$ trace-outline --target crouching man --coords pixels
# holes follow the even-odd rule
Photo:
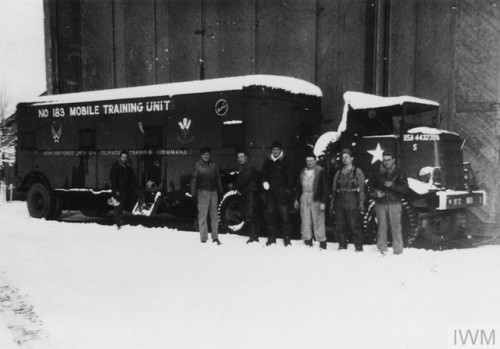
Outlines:
[[[315,239],[319,242],[321,250],[327,248],[325,229],[325,205],[328,195],[328,185],[325,174],[325,170],[321,166],[317,165],[316,157],[311,153],[306,156],[306,167],[301,170],[296,187],[297,198],[294,203],[295,209],[300,209],[301,223],[301,232],[302,238],[305,244],[312,247],[313,243],[312,239],[314,234]]]

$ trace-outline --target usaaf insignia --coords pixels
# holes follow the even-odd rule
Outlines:
[[[191,132],[191,126],[192,120],[187,118],[183,118],[182,120],[178,122],[179,127],[178,132],[177,139],[180,143],[187,144],[193,141],[194,140],[194,136]]]
[[[55,143],[59,143],[62,133],[62,125],[56,122],[53,122],[51,127],[52,135],[54,142]]]

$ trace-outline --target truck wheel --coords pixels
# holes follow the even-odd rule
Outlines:
[[[458,235],[459,229],[459,219],[460,211],[428,213],[423,215],[421,233],[425,239],[431,242],[445,242],[450,240]]]
[[[53,196],[53,200],[54,200],[52,209],[48,216],[47,215],[46,219],[51,220],[57,220],[60,218],[62,211],[63,207],[62,203],[63,204],[62,200],[58,195],[54,194]]]
[[[417,237],[419,232],[418,221],[418,213],[411,203],[402,198],[402,226],[403,242],[405,247],[411,246]],[[363,220],[364,238],[364,243],[369,244],[375,244],[377,241],[378,224],[377,223],[375,211],[375,202],[373,199],[369,202],[367,211],[364,216]],[[388,237],[390,241],[390,233]]]
[[[237,190],[233,190],[226,193],[220,202],[218,210],[220,223],[220,228],[222,233],[235,233],[240,231],[243,229],[244,223],[242,216],[241,209],[241,195]]]
[[[43,184],[39,183],[34,183],[30,188],[27,195],[27,204],[29,213],[32,217],[37,218],[48,218],[50,215],[54,207],[54,198],[52,193],[48,187]]]

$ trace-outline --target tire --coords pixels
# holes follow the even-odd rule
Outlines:
[[[60,217],[62,212],[63,206],[63,202],[61,198],[57,195],[55,194],[53,195],[54,203],[52,209],[48,216],[47,215],[46,219],[51,220],[58,220]]]
[[[459,210],[457,211],[447,211],[441,212],[425,213],[422,218],[423,224],[422,223],[421,234],[426,240],[434,243],[450,241],[457,236],[464,226],[461,218],[465,211]]]
[[[402,198],[402,228],[403,242],[405,247],[411,246],[411,245],[416,239],[419,233],[418,220],[418,213],[411,203]],[[374,206],[375,208],[375,202],[372,198],[368,204],[368,208],[363,218],[364,242],[366,244],[376,244],[377,238],[378,226]],[[388,237],[390,240],[390,233]]]
[[[241,195],[237,190],[233,190],[226,193],[222,199],[219,205],[218,211],[220,224],[220,233],[237,233],[242,231],[244,226],[243,216],[241,210],[242,205],[241,200]]]
[[[27,195],[27,204],[29,213],[32,217],[37,218],[44,218],[48,219],[53,212],[55,204],[54,195],[48,187],[41,183],[34,183],[30,188]]]

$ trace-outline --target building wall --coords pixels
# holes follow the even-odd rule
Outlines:
[[[387,95],[407,94],[439,101],[441,105],[441,126],[462,134],[466,141],[464,147],[465,159],[472,163],[481,186],[488,191],[490,199],[487,208],[475,212],[484,222],[500,221],[500,186],[495,178],[499,178],[500,111],[500,0],[167,0],[45,0],[48,91],[60,93],[251,74],[272,74],[294,76],[314,83],[321,87],[324,93],[323,112],[328,122],[324,129],[335,129],[340,120],[343,92],[350,90]]]

